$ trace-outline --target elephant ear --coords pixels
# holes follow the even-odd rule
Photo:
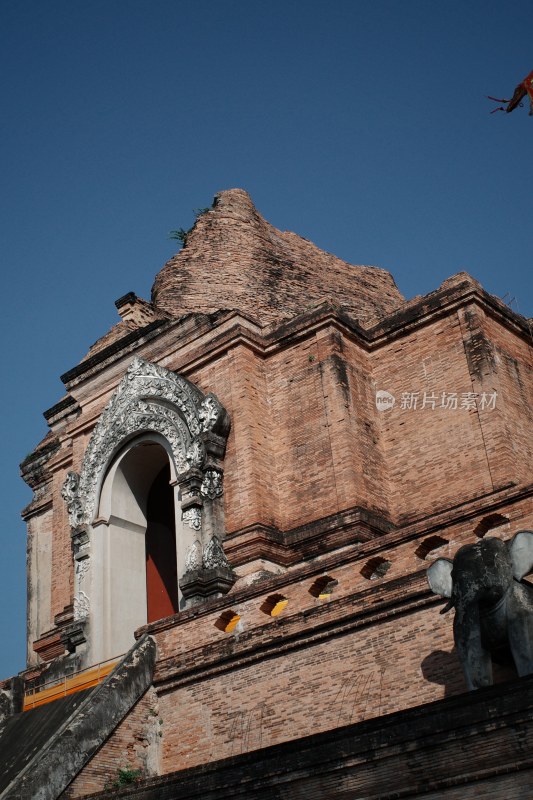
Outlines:
[[[525,530],[517,533],[511,541],[509,547],[512,563],[514,577],[519,581],[533,569],[533,532]]]
[[[426,573],[429,586],[433,593],[446,597],[451,597],[453,588],[451,575],[453,566],[453,562],[446,558],[439,558],[427,569]]]

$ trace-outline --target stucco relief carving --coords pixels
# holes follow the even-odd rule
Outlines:
[[[212,535],[203,551],[200,541],[196,540],[188,550],[186,562],[186,570],[180,582],[182,593],[187,607],[204,599],[221,596],[227,593],[235,582],[235,575],[226,557],[220,540],[216,535]]]
[[[74,618],[75,621],[85,621],[89,615],[90,607],[90,603],[88,595],[80,589],[76,595],[75,595],[73,604]]]
[[[90,562],[89,558],[85,558],[76,562],[76,567],[75,571],[79,584],[81,585],[85,577],[89,570]]]
[[[220,408],[217,400],[211,395],[206,396],[201,405],[199,411],[199,419],[202,431],[207,431],[213,428],[217,420],[220,413]]]
[[[194,439],[191,443],[187,450],[186,457],[187,464],[189,468],[201,469],[204,463],[206,455],[205,447],[199,439]]]
[[[212,499],[222,496],[223,492],[222,481],[222,475],[219,471],[207,469],[204,474],[204,478],[200,490],[202,495]]]
[[[75,528],[82,524],[83,520],[83,510],[80,498],[78,493],[79,487],[79,477],[75,472],[69,471],[61,491],[61,495],[67,505],[67,509],[69,516],[70,527]]]
[[[214,535],[209,542],[206,547],[203,554],[203,566],[207,569],[216,569],[220,568],[225,569],[231,569],[230,565],[225,554],[220,541],[217,536]]]
[[[202,568],[202,546],[200,541],[197,538],[188,549],[185,560],[185,571],[188,572]]]
[[[214,395],[205,396],[185,378],[156,365],[135,357],[102,414],[94,430],[86,451],[79,477],[73,471],[68,474],[62,492],[68,508],[71,526],[75,528],[92,521],[95,511],[96,498],[100,479],[116,450],[133,435],[144,432],[155,432],[160,434],[169,442],[177,471],[184,472],[192,467],[201,469],[205,461],[205,445],[200,436],[213,430],[226,415],[224,409]]]
[[[196,531],[200,530],[202,525],[201,512],[200,508],[196,507],[191,507],[184,511],[182,515],[183,521],[192,529]]]
[[[211,540],[204,550],[201,542],[213,533],[203,529],[202,505],[212,502],[222,494],[222,469],[212,469],[222,456],[229,427],[229,418],[215,395],[205,395],[184,377],[135,357],[102,413],[89,441],[79,475],[70,471],[61,490],[68,509],[75,566],[74,618],[77,623],[84,625],[90,614],[89,593],[93,591],[93,570],[99,568],[91,555],[92,524],[98,509],[98,499],[101,483],[114,457],[130,440],[139,435],[157,433],[168,443],[184,508],[182,519],[199,537],[187,555],[186,572],[196,571],[201,575],[204,570],[223,566],[225,571],[222,589],[216,584],[215,590],[227,591],[234,579],[221,547]],[[213,589],[210,585],[197,591],[198,598],[211,596]]]
[[[189,572],[203,568],[212,570],[221,569],[231,570],[231,567],[224,552],[222,545],[218,537],[213,536],[203,551],[200,541],[196,539],[187,552],[185,563],[185,571]]]

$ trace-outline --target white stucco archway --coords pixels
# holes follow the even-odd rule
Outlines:
[[[142,625],[178,611],[180,598],[179,579],[185,568],[185,555],[197,534],[183,523],[180,491],[176,481],[176,471],[168,445],[162,437],[156,434],[145,434],[130,441],[113,461],[104,478],[97,507],[97,517],[92,525],[92,568],[89,595],[93,600],[91,612],[91,643],[94,660],[100,661],[126,651],[133,643],[133,632]],[[164,559],[167,571],[174,572],[172,589],[164,593],[165,583],[156,588],[148,566],[157,571],[149,557],[149,543],[146,537],[154,537],[154,522],[151,518],[149,504],[151,491],[161,476],[168,489],[167,502],[172,518],[160,533],[171,536],[173,552],[168,551]],[[166,594],[157,604],[154,600],[154,591]],[[154,610],[154,604],[160,611]]]
[[[147,594],[146,559],[158,560],[154,552],[147,550],[147,535],[151,522],[148,507],[156,480],[168,506],[173,503],[172,523],[164,523],[175,535],[177,600],[181,608],[186,602],[179,590],[179,576],[216,565],[229,569],[220,544],[221,530],[222,460],[229,427],[229,417],[214,394],[205,395],[186,379],[161,367],[135,358],[103,411],[90,439],[79,474],[69,472],[63,490],[70,517],[75,565],[74,617],[85,633],[87,663],[94,663],[124,652],[133,642],[133,631],[150,620],[146,604],[154,606],[155,589]],[[190,582],[189,599],[194,603],[198,597],[195,581]],[[169,581],[161,569],[155,571],[166,588]],[[171,498],[166,497],[165,483],[173,488]],[[168,469],[168,479],[159,474],[164,468]],[[153,526],[162,525],[153,518]]]

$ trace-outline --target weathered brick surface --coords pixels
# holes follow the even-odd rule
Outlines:
[[[426,563],[417,553],[421,540],[395,541],[399,534],[391,534],[382,541],[381,552],[393,563],[385,578],[370,582],[359,569],[367,559],[363,551],[355,562],[337,566],[329,571],[340,583],[330,601],[319,601],[308,592],[315,578],[312,569],[304,579],[292,570],[276,580],[285,582],[284,592],[290,601],[284,615],[273,621],[261,609],[266,592],[246,600],[237,598],[233,607],[241,614],[242,626],[232,635],[222,633],[214,624],[221,611],[195,616],[155,633],[159,656],[156,679],[159,704],[149,706],[161,719],[161,773],[167,773],[373,718],[465,691],[458,660],[453,648],[451,616],[441,617],[436,604],[394,611],[395,604],[404,602],[409,592],[416,598],[424,583],[414,583],[409,591],[389,588],[404,576],[424,568]],[[137,766],[130,753],[132,740],[137,743],[143,723],[140,703],[75,782],[77,795],[100,789],[116,772],[118,760]],[[452,556],[459,546],[474,539],[471,521],[463,521],[445,531],[449,541],[434,554]],[[533,525],[533,509],[530,502],[518,508],[502,509],[511,520],[500,533],[507,538],[518,528]],[[495,669],[496,682],[513,676],[512,670]],[[351,630],[345,622],[356,612],[363,616]],[[368,542],[360,550],[379,549],[379,543]],[[295,644],[287,650],[287,641]]]
[[[258,800],[275,797],[282,800],[367,798],[371,800],[394,800],[411,797],[451,798],[468,797],[525,799],[530,797],[529,781],[533,765],[527,742],[531,729],[531,678],[507,684],[505,697],[497,687],[419,706],[415,709],[337,728],[329,733],[316,733],[306,738],[168,774],[127,790],[123,795],[140,800],[186,800],[199,797],[209,800],[237,797]],[[105,798],[117,796],[112,791],[97,796]]]
[[[464,318],[469,316],[472,329],[474,312],[468,310],[452,315],[384,347],[374,358],[376,387],[388,390],[398,399],[393,410],[380,415],[391,486],[391,505],[397,520],[411,518],[437,508],[446,508],[469,496],[483,495],[513,482],[524,480],[532,442],[531,411],[524,378],[531,376],[522,339],[516,342],[516,373],[511,375],[505,365],[504,356],[491,355],[479,336],[472,345],[472,334],[466,328]],[[478,406],[484,392],[487,399],[493,392],[497,393],[495,409],[461,410],[461,397],[470,392],[476,393]],[[442,408],[442,393],[458,392],[458,410]],[[403,392],[417,394],[417,409],[403,409],[399,406]],[[435,395],[437,399],[434,409],[428,400]]]
[[[492,369],[474,384],[478,392],[485,386],[498,390],[498,414],[486,412],[481,415],[484,439],[494,483],[499,486],[511,480],[524,484],[530,480],[533,451],[533,441],[530,433],[533,429],[533,364],[531,356],[531,341],[525,341],[497,323],[492,317],[485,315],[482,319],[482,330],[489,354],[487,358]]]
[[[70,531],[66,506],[61,496],[61,491],[65,475],[59,472],[54,475],[53,486],[53,527],[54,533],[52,543],[52,555],[51,616],[62,612],[65,606],[71,602],[73,586],[73,575],[72,554],[70,544]]]
[[[233,408],[232,423],[225,463],[233,463],[233,468],[225,469],[226,481],[226,509],[233,520],[232,525],[239,528],[258,520],[273,523],[276,517],[275,510],[277,506],[277,487],[272,475],[273,443],[270,434],[272,428],[263,361],[247,348],[235,347],[225,360],[227,367],[225,387],[217,380],[218,390],[217,394],[223,403]],[[210,376],[216,370],[209,369]],[[202,383],[208,383],[203,376]]]
[[[386,345],[374,356],[374,377],[376,388],[388,391],[397,399],[393,410],[377,414],[383,437],[383,446],[386,453],[391,490],[391,505],[396,521],[422,515],[440,508],[444,509],[470,497],[491,492],[492,486],[484,452],[484,445],[476,411],[444,409],[440,408],[442,392],[462,394],[472,391],[471,381],[464,355],[460,327],[454,314]],[[403,393],[414,396],[418,407],[401,409]],[[434,409],[426,400],[434,395],[437,399]]]
[[[262,324],[293,316],[306,307],[329,296],[352,311],[363,324],[370,325],[400,305],[403,299],[390,274],[384,270],[366,266],[351,265],[320,249],[310,242],[292,233],[277,230],[259,215],[247,193],[238,189],[221,192],[215,199],[215,208],[200,216],[187,238],[186,246],[166,264],[156,278],[152,292],[153,306],[177,317],[189,311],[210,313],[222,308],[245,310]]]
[[[445,691],[458,691],[462,686],[462,679],[453,658],[448,655],[452,648],[450,623],[436,620],[436,612],[432,609],[414,616],[394,620],[351,635],[331,639],[315,646],[308,644],[304,649],[215,678],[161,695],[160,707],[165,726],[163,741],[162,771],[200,764],[377,716],[441,697]],[[185,713],[189,721],[185,732],[179,724]],[[431,674],[431,681],[424,677],[423,668]]]

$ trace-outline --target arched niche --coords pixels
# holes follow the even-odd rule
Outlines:
[[[63,489],[71,523],[75,571],[74,613],[76,642],[87,641],[87,661],[94,663],[124,652],[132,643],[135,629],[178,610],[227,591],[235,579],[223,552],[222,463],[230,418],[214,395],[205,395],[185,378],[137,358],[132,363],[103,411],[88,444],[79,474],[69,471]],[[157,539],[167,535],[165,546]],[[170,536],[174,550],[170,556]]]
[[[95,631],[93,646],[98,648],[104,657],[117,652],[125,652],[131,645],[133,631],[141,626],[178,612],[183,601],[179,580],[184,573],[186,553],[196,539],[196,532],[183,523],[180,492],[176,477],[176,471],[168,443],[158,434],[145,434],[129,441],[122,451],[116,456],[103,479],[98,505],[97,517],[92,526],[92,596],[95,600],[93,619]]]

